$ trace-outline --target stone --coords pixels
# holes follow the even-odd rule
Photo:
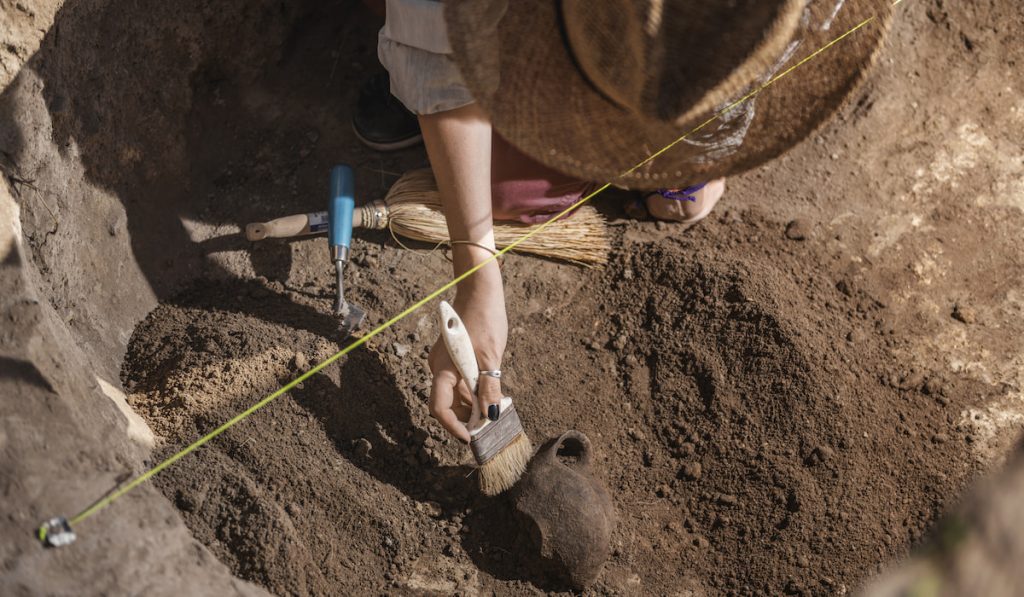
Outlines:
[[[683,464],[681,472],[682,477],[688,480],[697,480],[701,478],[702,474],[702,468],[700,463],[694,462]]]
[[[966,324],[974,324],[976,321],[976,312],[972,307],[958,303],[954,305],[951,316],[955,319]]]
[[[802,241],[809,237],[810,233],[810,225],[805,219],[797,218],[788,223],[785,230],[785,236],[791,240]]]
[[[737,497],[732,494],[719,494],[716,501],[720,504],[730,506],[736,505],[738,501]]]
[[[360,438],[355,440],[353,450],[356,456],[362,458],[368,458],[373,445],[365,438]]]
[[[433,518],[440,518],[443,511],[439,503],[432,501],[427,501],[425,502],[417,502],[415,506],[418,511]]]
[[[928,395],[935,396],[944,393],[944,387],[941,379],[933,377],[926,381],[922,387],[923,392]]]

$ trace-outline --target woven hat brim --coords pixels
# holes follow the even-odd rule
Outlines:
[[[871,16],[875,20],[746,102],[628,176],[622,174],[714,115],[714,109],[678,126],[628,112],[594,89],[579,71],[564,40],[555,3],[545,0],[511,0],[499,21],[493,12],[483,15],[473,0],[446,3],[446,21],[454,58],[470,91],[491,117],[495,129],[524,153],[554,168],[584,180],[607,181],[628,188],[678,187],[723,176],[732,176],[758,166],[792,148],[832,116],[862,81],[881,47],[893,13],[889,0],[810,0],[797,31],[777,64],[752,84],[752,90]]]

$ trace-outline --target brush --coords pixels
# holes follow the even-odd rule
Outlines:
[[[449,242],[448,231],[436,183],[430,169],[422,169],[407,172],[391,187],[385,199],[371,202],[355,209],[353,224],[356,228],[377,229],[390,229],[393,233],[410,239],[434,243]],[[607,262],[610,247],[605,220],[592,206],[586,205],[576,210],[572,216],[543,229],[516,246],[516,251],[569,261],[583,265],[600,265]],[[328,229],[328,219],[326,211],[281,217],[267,222],[249,223],[244,231],[248,240],[257,241],[266,238],[283,238],[321,233]],[[504,248],[538,226],[511,222],[495,222],[493,228],[497,247]]]
[[[442,335],[448,352],[472,394],[472,410],[467,426],[471,435],[470,447],[478,466],[480,490],[486,495],[492,496],[503,492],[515,485],[526,469],[533,452],[532,444],[523,429],[517,412],[510,397],[503,397],[500,402],[500,415],[497,421],[491,421],[483,416],[476,397],[479,374],[479,368],[469,335],[456,311],[445,301],[441,301],[439,306]]]

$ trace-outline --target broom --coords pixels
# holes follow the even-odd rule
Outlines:
[[[430,168],[407,172],[392,186],[385,198],[356,208],[353,218],[353,226],[368,229],[389,229],[392,233],[414,240],[436,243],[448,243],[450,239],[436,183]],[[568,261],[587,266],[601,265],[607,262],[610,246],[604,219],[592,206],[583,205],[572,216],[550,225],[516,246],[516,251]],[[282,217],[268,222],[247,224],[245,233],[248,240],[255,241],[267,238],[282,238],[320,233],[327,230],[327,211]],[[497,248],[504,248],[539,226],[512,222],[495,222],[493,228]]]

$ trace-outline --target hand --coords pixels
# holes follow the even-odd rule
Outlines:
[[[491,124],[482,108],[474,103],[452,110],[420,116],[421,129],[442,202],[450,238],[463,242],[452,246],[453,271],[456,276],[489,258],[494,247],[491,196]],[[499,370],[507,338],[507,319],[500,271],[496,263],[489,263],[460,283],[454,306],[468,330],[480,370]],[[467,444],[471,438],[467,428],[473,397],[456,370],[441,339],[431,350],[429,364],[434,377],[430,400],[430,413],[451,433]],[[498,408],[501,396],[500,382],[488,376],[480,376],[477,397],[482,414],[487,416],[489,407]]]
[[[459,314],[470,336],[480,369],[485,370],[499,369],[507,340],[508,326],[500,275],[494,263],[477,272],[483,277],[473,276],[462,283],[453,306]],[[471,440],[467,424],[470,418],[473,396],[449,355],[443,339],[439,337],[431,349],[428,362],[433,378],[428,411],[448,432],[466,444]],[[492,404],[497,411],[502,395],[500,381],[490,376],[480,375],[478,383],[477,398],[481,413],[486,418]],[[496,282],[492,274],[497,274]]]

